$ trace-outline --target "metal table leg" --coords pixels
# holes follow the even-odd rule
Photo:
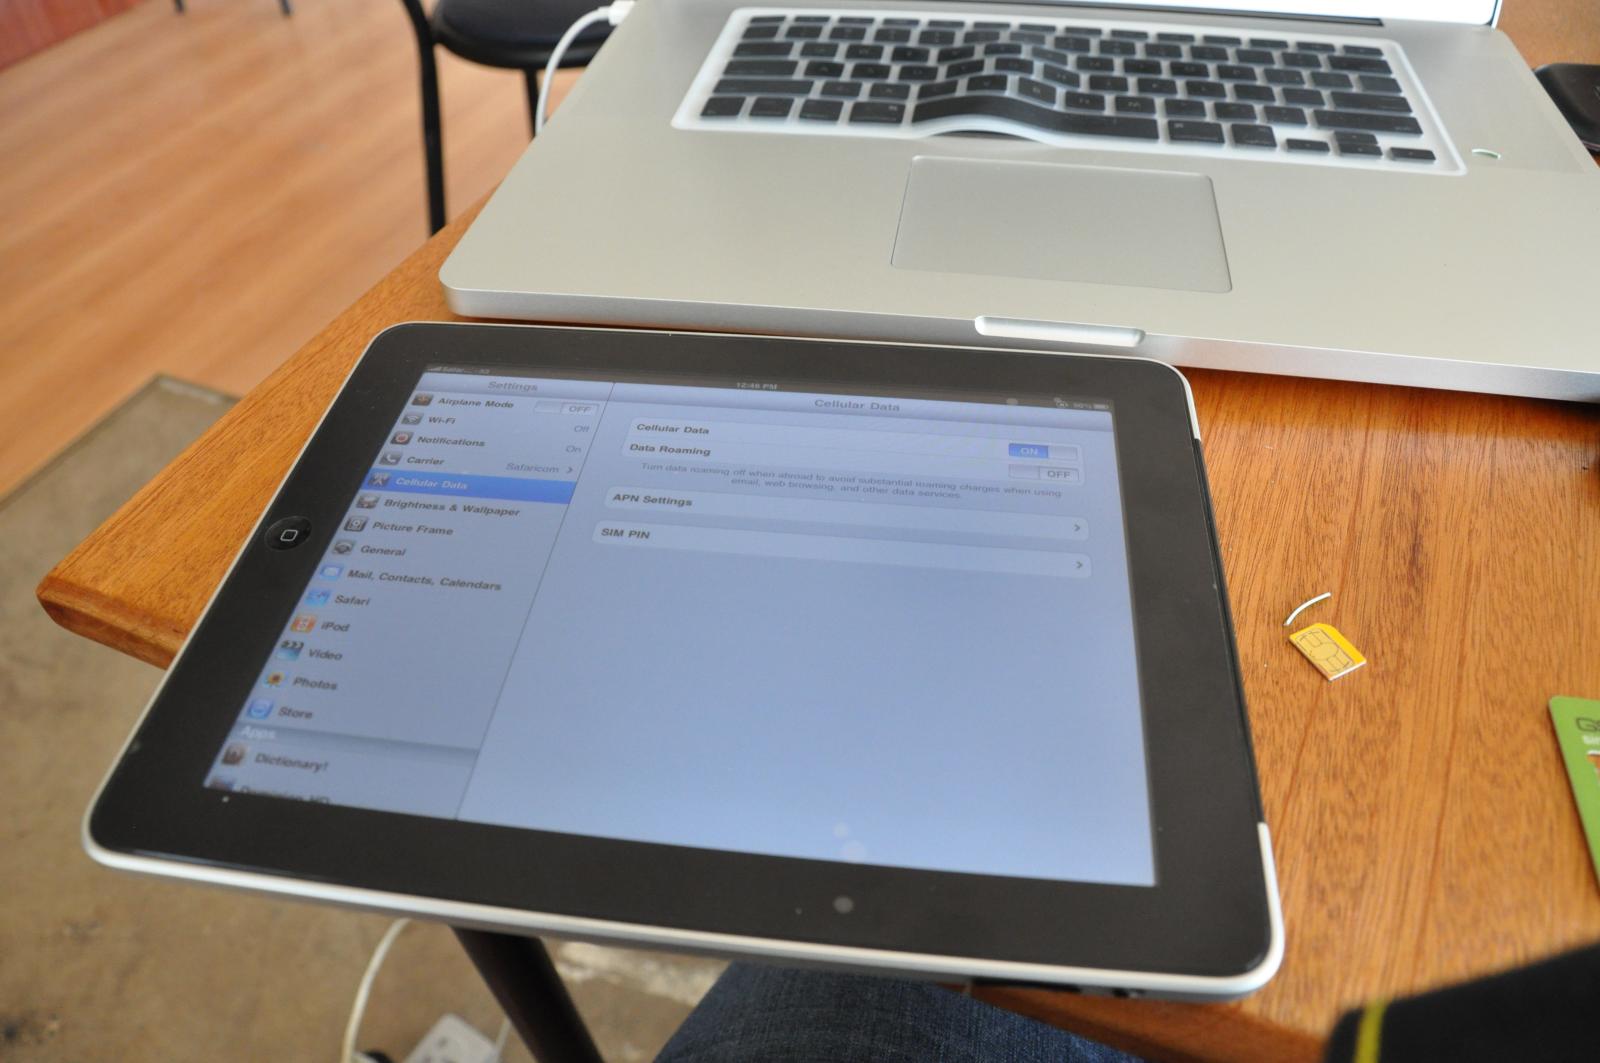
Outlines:
[[[601,1057],[584,1023],[540,939],[458,927],[453,930],[510,1021],[540,1063],[602,1063]]]

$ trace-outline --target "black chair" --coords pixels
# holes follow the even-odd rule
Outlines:
[[[424,11],[420,0],[401,0],[411,21],[418,47],[424,147],[428,187],[429,232],[437,232],[446,223],[440,110],[434,47],[439,44],[461,57],[486,66],[523,70],[532,131],[538,94],[538,78],[563,33],[581,16],[599,6],[603,0],[437,0],[430,15]],[[599,50],[611,28],[604,20],[578,35],[561,59],[562,68],[586,65]]]

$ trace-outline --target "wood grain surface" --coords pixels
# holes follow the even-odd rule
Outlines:
[[[1532,960],[1600,937],[1600,896],[1548,720],[1546,699],[1560,693],[1600,698],[1600,408],[1543,401],[1190,370],[1203,432],[1268,818],[1274,835],[1289,941],[1282,972],[1265,990],[1236,1005],[1194,1005],[1088,998],[1035,990],[984,990],[984,998],[1163,1060],[1314,1060],[1337,1012],[1373,996],[1405,993]],[[338,385],[372,335],[398,320],[449,319],[435,273],[475,210],[423,247],[282,367],[49,574],[38,590],[45,608],[64,626],[158,665],[169,661]],[[1326,590],[1334,596],[1301,618],[1334,622],[1372,661],[1365,669],[1328,684],[1286,642],[1282,621],[1296,604]],[[1573,26],[1595,28],[1595,6],[1551,5],[1518,42],[1530,60],[1559,58]]]

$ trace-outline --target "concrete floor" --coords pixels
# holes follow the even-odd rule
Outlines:
[[[88,1060],[310,1060],[335,1058],[354,988],[387,919],[114,873],[91,863],[79,845],[79,819],[160,676],[156,670],[54,627],[33,598],[33,588],[44,572],[227,407],[221,396],[170,380],[156,380],[0,503],[0,804],[0,1060],[23,1063]],[[651,1058],[719,972],[722,964],[572,943],[554,943],[554,956],[609,1061]],[[500,1022],[499,1011],[446,928],[418,924],[401,936],[375,986],[359,1045],[402,1058],[444,1011],[455,1011],[492,1037]],[[527,1052],[516,1045],[506,1059],[528,1060]]]

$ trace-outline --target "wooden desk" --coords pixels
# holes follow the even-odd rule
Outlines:
[[[986,991],[993,1001],[1164,1060],[1313,1060],[1337,1011],[1376,995],[1398,994],[1504,967],[1600,938],[1600,897],[1547,717],[1546,700],[1557,693],[1600,697],[1600,408],[1528,400],[1199,371],[1191,372],[1215,496],[1267,812],[1275,839],[1289,940],[1283,971],[1265,990],[1240,1004],[1205,1006],[1084,998],[1043,991]],[[476,210],[421,248],[269,378],[45,577],[38,596],[61,625],[160,666],[169,661],[337,386],[372,334],[399,320],[450,318],[435,277]],[[1512,4],[1505,21],[1531,61],[1600,59],[1600,7],[1572,0],[1526,11]],[[1286,643],[1281,622],[1296,603],[1325,590],[1335,597],[1306,616],[1335,622],[1372,660],[1365,670],[1328,684]]]

